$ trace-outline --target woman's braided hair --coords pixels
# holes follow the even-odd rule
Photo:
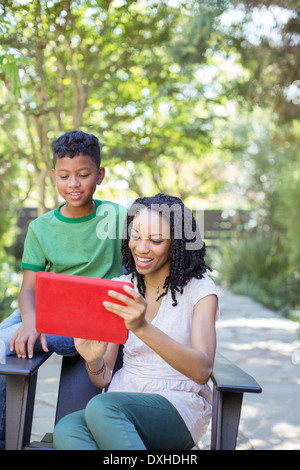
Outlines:
[[[144,209],[155,210],[165,216],[170,225],[172,243],[170,251],[170,272],[166,279],[163,287],[164,291],[157,300],[164,296],[170,289],[173,302],[173,306],[177,306],[176,292],[182,293],[185,285],[193,278],[201,279],[207,270],[211,270],[206,264],[204,259],[206,252],[206,248],[204,243],[201,239],[199,228],[192,213],[183,203],[179,198],[161,193],[151,197],[138,198],[129,210],[127,217],[127,226],[126,224],[127,236],[123,239],[122,252],[123,264],[127,274],[132,274],[132,279],[137,278],[137,286],[141,295],[145,295],[146,287],[143,276],[136,269],[134,260],[129,247],[130,232],[133,219],[136,213]]]

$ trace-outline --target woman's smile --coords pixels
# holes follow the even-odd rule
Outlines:
[[[135,259],[136,261],[136,265],[142,268],[149,267],[151,264],[153,260],[153,258],[147,258],[136,255]]]

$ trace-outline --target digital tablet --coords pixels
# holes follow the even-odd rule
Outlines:
[[[115,314],[106,310],[103,304],[105,300],[121,304],[123,303],[108,296],[108,291],[113,290],[127,295],[123,288],[124,284],[133,287],[132,283],[71,275],[46,272],[38,272],[36,276],[36,328],[39,333],[43,333],[64,336],[124,344],[128,336],[128,331],[122,318]]]

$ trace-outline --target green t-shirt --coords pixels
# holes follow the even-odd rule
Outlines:
[[[95,209],[93,213],[85,217],[79,218],[67,218],[60,213],[60,207],[41,216],[30,223],[25,241],[21,268],[36,271],[45,271],[99,278],[110,278],[122,275],[121,248],[124,224],[127,212],[125,208],[112,202],[95,200]]]

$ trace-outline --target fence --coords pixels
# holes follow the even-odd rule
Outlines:
[[[203,237],[207,246],[214,246],[218,245],[218,242],[224,240],[229,240],[234,238],[238,239],[242,237],[244,232],[250,231],[249,224],[251,213],[245,210],[206,210],[200,213],[199,219],[202,223],[201,224],[204,231],[204,235]],[[28,207],[30,208],[23,208],[18,219],[18,226],[20,230],[19,240],[18,240],[21,250],[23,250],[23,244],[27,230],[28,224],[38,216],[38,212],[36,208]],[[21,251],[19,255],[23,255]]]

